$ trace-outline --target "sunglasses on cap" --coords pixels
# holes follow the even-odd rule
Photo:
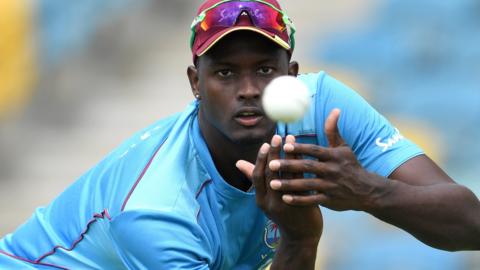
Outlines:
[[[221,1],[202,11],[193,21],[191,27],[192,34],[190,41],[190,46],[193,48],[197,32],[201,31],[206,32],[213,28],[228,28],[236,25],[238,17],[246,11],[255,27],[274,33],[282,33],[286,31],[289,36],[290,46],[293,50],[295,43],[294,34],[296,30],[292,21],[287,14],[270,3],[260,0],[224,0],[226,1]]]

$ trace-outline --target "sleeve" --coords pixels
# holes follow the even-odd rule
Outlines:
[[[324,73],[318,76],[317,83],[316,104],[316,120],[317,134],[319,134],[319,140],[322,144],[327,145],[327,141],[324,133],[324,122],[333,108],[339,108],[341,113],[338,125],[340,134],[355,153],[360,163],[369,171],[374,172],[385,177],[389,176],[394,170],[408,160],[424,153],[420,148],[401,134],[399,130],[392,125],[387,119],[380,114],[358,94],[347,86],[343,84]]]
[[[200,230],[198,225],[186,218],[178,216],[171,212],[147,211],[132,210],[124,212],[112,220],[110,230],[115,243],[116,249],[124,264],[130,269],[182,269],[203,270],[208,269],[212,262],[212,257],[205,234]]]
[[[87,228],[93,221],[105,219],[105,217],[114,216],[121,212],[121,208],[134,182],[144,169],[146,165],[164,140],[170,127],[174,123],[176,116],[161,121],[138,133],[114,150],[103,160],[78,179],[57,197],[46,207],[38,208],[32,216],[14,232],[0,239],[0,250],[31,261],[57,258],[58,251],[75,247],[72,257],[81,256],[80,247],[85,245],[86,241],[81,241],[87,232],[93,232]],[[90,250],[95,249],[94,253],[108,252],[109,246],[92,241]],[[150,139],[142,141],[142,137],[146,132],[152,135]]]
[[[0,250],[0,269],[26,269],[24,270],[33,269],[38,269],[32,265],[35,265],[32,263],[25,262],[25,261],[15,257],[12,255],[8,255]]]

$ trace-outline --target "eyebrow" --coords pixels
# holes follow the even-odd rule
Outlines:
[[[215,60],[215,58],[211,56],[210,63],[208,63],[212,66],[237,66],[238,64],[233,61],[225,60]],[[276,64],[280,62],[280,61],[279,57],[272,56],[270,57],[264,57],[257,61],[256,62],[257,65],[260,65],[268,63]]]

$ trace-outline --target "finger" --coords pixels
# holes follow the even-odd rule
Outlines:
[[[296,143],[292,145],[285,145],[284,149],[290,154],[293,154],[297,156],[302,156],[300,155],[309,156],[315,158],[321,161],[325,161],[333,159],[332,150],[328,148],[323,147],[313,144],[304,144]]]
[[[318,175],[318,176],[323,175],[328,175],[334,168],[330,168],[328,164],[324,162],[317,161],[315,160],[304,159],[300,160],[274,160],[269,163],[269,169],[274,172],[279,172],[279,171],[283,172],[296,173],[312,173]],[[279,179],[278,177],[275,179]]]
[[[308,206],[323,205],[327,204],[329,200],[328,196],[322,193],[317,193],[319,194],[307,195],[298,195],[286,194],[282,196],[282,200],[286,203],[290,205],[299,206]]]
[[[257,156],[257,159],[252,174],[252,181],[254,186],[256,190],[256,194],[257,198],[265,196],[266,194],[267,187],[265,183],[265,169],[267,164],[267,160],[270,147],[270,145],[266,143],[261,146],[261,147]]]
[[[280,151],[281,147],[282,139],[279,135],[274,135],[272,138],[268,155],[268,161],[266,162],[270,163],[273,160],[278,160],[280,157]],[[267,172],[266,174],[268,179],[267,180],[268,182],[272,179],[278,179],[279,177],[279,170],[274,171],[270,170],[267,166]],[[268,185],[270,183],[265,183]]]
[[[253,178],[252,180],[253,175],[253,171],[255,167],[255,165],[247,161],[243,160],[238,160],[235,165],[251,182],[253,182]]]
[[[322,193],[327,191],[335,187],[335,183],[332,183],[321,179],[315,178],[301,179],[275,179],[270,182],[270,187],[274,190],[281,191],[285,193],[290,193],[310,191],[316,191]]]
[[[292,135],[287,135],[285,139],[285,143],[283,147],[285,154],[285,159],[295,159],[296,157],[296,155],[290,150],[294,148],[295,141],[296,141],[294,136]]]
[[[340,115],[340,109],[336,108],[330,112],[330,113],[325,122],[325,125],[324,130],[330,147],[336,147],[340,146],[345,145],[345,143],[339,132],[338,127],[338,122]]]
[[[285,139],[285,143],[283,147],[285,154],[285,159],[289,160],[290,159],[297,159],[298,157],[294,153],[285,151],[285,149],[293,148],[293,146],[295,143],[295,137],[292,135],[287,135]],[[283,173],[282,176],[282,178],[287,179],[298,178],[302,178],[301,176],[297,174],[295,175],[288,173]]]

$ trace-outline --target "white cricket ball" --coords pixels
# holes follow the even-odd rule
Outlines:
[[[271,120],[287,123],[299,120],[305,113],[308,109],[311,101],[308,88],[304,83],[295,77],[291,76],[281,76],[272,80],[266,87],[263,93],[262,100],[262,104],[266,114]]]

